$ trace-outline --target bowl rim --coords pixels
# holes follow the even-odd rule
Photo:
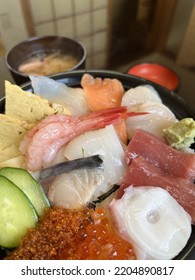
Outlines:
[[[177,102],[179,106],[183,107],[184,108],[188,111],[189,115],[193,116],[195,119],[195,107],[191,104],[189,103],[174,91],[170,90],[167,88],[159,84],[147,79],[133,75],[114,70],[100,69],[78,69],[70,71],[49,75],[48,77],[58,81],[63,80],[66,78],[68,83],[71,78],[75,76],[80,76],[86,73],[93,75],[97,78],[100,74],[102,78],[106,78],[109,75],[110,78],[119,78],[122,82],[126,82],[130,79],[136,83],[137,84],[143,85],[144,84],[148,84],[154,87],[157,91],[159,90],[163,92],[163,96],[161,93],[162,98],[165,95],[166,98]],[[29,91],[31,87],[31,82],[30,80],[26,82],[23,82],[25,83],[18,85],[23,89]],[[4,98],[5,100],[5,96],[4,95],[0,100],[0,103]]]
[[[83,55],[82,57],[77,64],[73,67],[67,70],[67,71],[71,71],[80,66],[85,60],[87,56],[87,50],[83,43],[72,38],[64,36],[48,35],[45,35],[41,36],[37,36],[29,37],[29,38],[18,43],[9,49],[6,53],[4,59],[6,65],[8,69],[16,74],[21,76],[25,78],[26,78],[30,75],[26,75],[17,70],[13,68],[12,67],[8,62],[9,54],[10,56],[11,52],[19,46],[26,43],[42,40],[49,38],[49,39],[53,39],[68,40],[68,41],[76,44],[81,47],[81,48],[83,51]]]

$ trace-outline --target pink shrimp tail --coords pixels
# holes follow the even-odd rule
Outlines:
[[[123,119],[127,119],[126,118],[135,116],[140,115],[149,114],[146,112],[127,112],[127,107],[125,106],[121,107],[116,107],[114,108],[101,110],[95,111],[87,115],[80,117],[79,116],[79,121],[90,120],[88,119],[92,120],[94,119],[98,126],[100,126],[99,125],[103,127],[110,124],[114,124],[117,123]]]
[[[104,124],[104,126],[111,124],[116,124],[122,120],[127,119],[127,118],[135,116],[149,114],[146,112],[129,112],[127,111],[127,107],[116,107],[118,108],[103,110],[106,112],[100,111],[104,114],[101,114],[99,111],[99,118],[103,120],[102,121]],[[97,111],[93,113],[92,113],[94,116],[98,121],[98,116],[94,114],[98,112]]]
[[[147,112],[127,112],[125,117],[124,115],[124,118],[136,116],[141,115],[150,114]]]
[[[89,115],[86,115],[79,117],[79,120],[82,120],[95,118],[102,117],[111,116],[112,114],[125,113],[127,112],[127,107],[125,106],[121,107],[117,107],[109,109],[98,110],[88,114]]]

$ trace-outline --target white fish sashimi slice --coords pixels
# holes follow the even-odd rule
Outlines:
[[[127,106],[129,111],[132,111],[134,110],[130,108],[133,107],[137,105],[142,104],[146,102],[155,102],[162,103],[161,99],[158,94],[157,92],[152,86],[148,85],[143,85],[145,86],[138,86],[134,88],[132,88],[125,92],[124,97],[123,95],[121,106]]]
[[[161,103],[153,102],[146,102],[146,103],[135,106],[134,109],[135,112],[147,112],[150,114],[139,116],[133,116],[127,119],[126,123],[128,138],[131,139],[136,129],[142,129],[151,133],[157,136],[158,137],[163,139],[163,134],[162,130],[171,126],[176,122],[178,121],[173,113],[168,107]]]
[[[60,100],[63,99],[64,95],[65,94],[66,94],[69,89],[66,85],[56,81],[48,77],[42,76],[38,76],[30,75],[29,77],[31,81],[32,87],[35,93],[36,94],[41,96],[42,97],[47,99],[52,102],[56,102],[56,100]]]
[[[90,112],[84,93],[84,90],[81,88],[75,88],[69,87],[62,83],[56,81],[48,77],[42,76],[34,76],[30,75],[30,77],[35,94],[39,95],[44,98],[48,99],[49,101],[54,103],[58,103],[66,107],[70,111],[71,115],[79,116],[84,115]]]
[[[154,113],[159,114],[163,119],[163,117],[171,119],[176,119],[176,118],[172,111],[165,105],[161,103],[151,102],[145,102],[145,103],[139,106],[138,106],[136,111],[142,111],[143,109],[150,113]]]
[[[112,215],[117,225],[119,232],[123,238],[131,242],[133,245],[138,259],[161,259],[168,260],[174,258],[185,246],[191,234],[191,219],[189,215],[176,201],[166,190],[158,187],[134,187],[130,186],[126,190],[122,198],[118,200],[115,199],[111,202],[110,207]]]
[[[72,116],[81,116],[90,113],[90,110],[87,104],[83,89],[79,88],[71,88],[73,89],[72,91],[68,90],[68,91],[64,97],[63,99],[64,105],[65,106],[68,108]]]
[[[87,204],[91,200],[92,196],[96,189],[101,185],[104,178],[103,175],[103,169],[99,168],[92,169],[82,169],[76,170],[66,173],[57,176],[49,187],[48,193],[47,194],[48,198],[53,206],[62,206],[67,209],[79,209]]]
[[[127,169],[126,165],[124,161],[124,150],[114,128],[112,124],[102,129],[93,131],[87,132],[77,137],[70,142],[66,147],[64,151],[64,155],[70,160],[82,157],[83,156],[85,157],[94,155],[98,155],[102,158],[103,162],[104,174],[104,182],[100,188],[98,188],[94,194],[94,200],[101,194],[106,192],[110,189],[112,185],[121,183],[123,179]]]

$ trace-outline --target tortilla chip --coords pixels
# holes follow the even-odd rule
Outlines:
[[[41,120],[49,115],[54,114],[61,113],[70,115],[70,113],[68,109],[59,104],[50,104],[48,100],[41,97],[30,92],[25,91],[20,88],[19,86],[11,84],[9,81],[5,81],[5,93],[6,99],[5,110],[5,114],[18,119],[25,121],[29,123],[35,123]]]

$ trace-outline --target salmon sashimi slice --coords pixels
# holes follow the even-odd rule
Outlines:
[[[188,179],[193,182],[195,178],[195,154],[188,154],[177,150],[169,146],[164,142],[160,139],[148,132],[138,129],[134,134],[132,139],[129,144],[126,151],[125,156],[127,164],[130,165],[133,158],[137,156],[141,156],[145,158],[145,160],[160,168],[166,172],[174,176],[181,177]]]
[[[175,199],[188,213],[191,217],[194,224],[195,222],[195,188],[194,184],[183,178],[173,176],[162,170],[156,166],[148,162],[142,157],[137,157],[133,159],[128,171],[119,189],[117,196],[121,198],[126,188],[131,185],[135,187],[138,186],[153,186],[160,187],[168,191]]]
[[[119,107],[121,104],[122,98],[124,94],[124,89],[122,84],[119,80],[115,79],[105,78],[106,79],[96,78],[88,74],[84,74],[81,80],[81,85],[84,90],[84,91],[89,108],[93,111],[110,108]]]

